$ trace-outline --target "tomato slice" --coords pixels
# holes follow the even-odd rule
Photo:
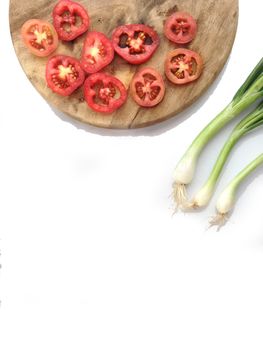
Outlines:
[[[165,92],[165,87],[163,79],[159,72],[151,68],[145,68],[136,73],[131,83],[131,93],[133,98],[138,105],[145,107],[152,107],[157,105],[163,100]]]
[[[67,96],[71,95],[74,91],[84,83],[85,78],[85,74],[78,60],[72,57],[60,55],[50,58],[46,67],[46,78],[48,86],[56,93],[63,96]]]
[[[88,13],[83,6],[78,3],[74,2],[70,0],[60,0],[53,10],[53,19],[56,30],[60,39],[66,41],[71,41],[73,40],[88,30],[90,22]]]
[[[190,42],[195,38],[197,31],[197,24],[194,18],[189,14],[185,12],[177,12],[173,14],[166,20],[164,30],[166,37],[173,42],[179,44],[185,44]]]
[[[123,58],[128,62],[132,64],[140,64],[145,62],[149,60],[154,53],[158,47],[160,42],[158,35],[151,27],[141,24],[136,24],[132,25],[126,25],[118,27],[113,31],[112,40],[115,51]]]
[[[82,53],[81,62],[83,68],[86,72],[90,74],[95,73],[99,71],[111,63],[114,57],[114,51],[113,46],[111,42],[103,33],[97,32],[88,32],[84,45]]]
[[[166,59],[165,66],[165,72],[168,79],[175,84],[184,84],[189,83],[199,78],[202,72],[203,68],[203,62],[201,56],[197,53],[193,51],[185,49],[180,48],[173,51],[169,53]]]
[[[115,77],[102,73],[96,73],[89,76],[86,80],[84,86],[84,93],[86,101],[90,108],[97,112],[104,113],[111,113],[120,108],[125,102],[127,98],[127,92],[125,87],[121,81]]]
[[[35,55],[41,57],[45,57],[49,55],[57,49],[58,43],[58,38],[57,34],[53,25],[45,21],[37,19],[31,19],[24,23],[21,30],[22,39],[29,50]]]

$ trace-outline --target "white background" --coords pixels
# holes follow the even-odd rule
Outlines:
[[[238,88],[262,56],[262,5],[260,0],[240,0],[240,19],[237,37],[232,54],[224,70],[205,96],[178,118],[156,126],[141,130],[124,132],[101,130],[77,123],[53,110],[35,91],[19,66],[10,39],[8,25],[8,0],[0,0],[1,51],[0,182],[0,222],[2,262],[1,285],[1,350],[56,350],[61,349],[120,350],[171,349],[190,350],[199,348],[203,350],[263,349],[263,223],[262,216],[263,180],[262,167],[246,182],[228,226],[218,232],[207,229],[208,218],[214,213],[215,200],[222,189],[241,168],[263,151],[262,129],[245,138],[235,149],[212,202],[207,210],[194,214],[179,214],[172,217],[171,186],[173,169],[188,145],[197,134],[230,100]],[[209,145],[201,159],[195,182],[191,188],[191,194],[200,186],[211,169],[215,157],[234,124],[233,123]]]

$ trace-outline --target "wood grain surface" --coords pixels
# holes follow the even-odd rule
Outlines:
[[[230,53],[235,37],[238,20],[238,0],[102,0],[84,0],[78,1],[87,8],[91,19],[91,30],[101,31],[110,37],[114,28],[122,24],[143,23],[154,27],[161,39],[161,45],[151,60],[142,66],[152,66],[164,74],[164,65],[165,55],[178,46],[169,42],[163,35],[163,23],[167,17],[176,10],[190,12],[198,23],[198,33],[192,44],[185,46],[200,53],[205,63],[204,72],[199,80],[186,86],[175,86],[164,77],[167,89],[165,98],[161,104],[156,107],[149,109],[140,107],[129,97],[127,103],[119,110],[108,116],[98,114],[89,108],[83,98],[83,92],[81,88],[70,97],[61,97],[55,94],[47,87],[45,79],[45,66],[48,59],[38,58],[30,54],[21,41],[20,30],[25,21],[32,18],[44,19],[52,22],[52,10],[57,0],[10,0],[10,29],[16,53],[21,64],[26,74],[32,83],[40,93],[49,103],[65,113],[80,121],[100,127],[125,129],[142,127],[163,121],[174,116],[193,103],[210,86],[222,69]],[[104,70],[114,75],[123,81],[128,88],[131,78],[140,66],[132,66],[116,55],[113,63]],[[71,43],[60,43],[56,53],[66,54],[79,59],[85,34]]]

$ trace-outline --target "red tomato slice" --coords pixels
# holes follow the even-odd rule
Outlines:
[[[113,46],[111,42],[103,33],[97,32],[88,32],[84,45],[82,53],[81,62],[83,68],[86,72],[90,74],[95,73],[99,71],[111,63],[114,57],[114,51]]]
[[[140,24],[136,24],[132,25],[126,25],[117,27],[113,33],[112,38],[113,45],[116,52],[123,58],[128,62],[132,64],[140,64],[145,62],[149,60],[154,53],[158,47],[160,42],[158,35],[153,29],[148,26]]]
[[[89,16],[85,8],[78,3],[74,2],[70,0],[60,0],[53,10],[53,19],[56,30],[60,39],[66,41],[71,41],[73,40],[88,30],[90,21]]]
[[[84,86],[84,93],[86,101],[90,108],[97,112],[104,113],[111,113],[120,108],[125,102],[127,98],[127,92],[125,87],[121,81],[115,77],[102,73],[96,73],[89,76],[86,80]]]
[[[140,106],[147,107],[152,107],[157,105],[163,100],[165,92],[165,87],[163,79],[159,72],[151,68],[145,68],[136,73],[131,83],[131,93],[133,98]]]
[[[166,59],[165,66],[165,72],[167,77],[172,83],[177,84],[184,84],[189,83],[199,78],[202,72],[203,68],[203,62],[201,56],[197,53],[193,51],[185,49],[180,48],[173,51],[169,53]]]
[[[185,44],[190,42],[195,38],[197,31],[197,24],[195,20],[190,14],[183,12],[176,12],[167,19],[165,24],[164,31],[167,38],[173,42],[179,44]]]
[[[58,43],[58,38],[57,34],[53,25],[45,21],[37,19],[31,19],[24,23],[21,30],[21,34],[24,42],[28,49],[35,55],[41,57],[45,57],[49,55],[57,49]]]
[[[55,56],[49,59],[46,68],[46,78],[48,86],[56,93],[63,96],[67,96],[71,95],[74,91],[84,83],[85,78],[85,74],[78,60],[72,57],[60,55],[59,56]]]

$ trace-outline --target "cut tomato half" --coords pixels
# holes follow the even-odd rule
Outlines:
[[[121,81],[115,77],[102,73],[96,73],[89,76],[86,80],[84,86],[84,92],[85,98],[87,103],[90,108],[97,112],[104,113],[111,113],[120,108],[125,102],[127,98],[127,92],[125,87]]]
[[[197,24],[194,18],[189,14],[185,12],[177,12],[173,14],[166,20],[164,28],[164,32],[167,38],[173,42],[179,44],[185,44],[190,42],[195,38],[197,31]]]
[[[126,25],[118,27],[113,31],[112,40],[115,51],[123,58],[128,62],[132,64],[140,64],[145,62],[149,60],[157,49],[160,43],[158,35],[151,27],[141,24],[136,24],[132,25]]]
[[[84,83],[85,78],[85,74],[78,60],[72,57],[60,55],[59,56],[55,56],[50,59],[47,64],[46,69],[46,78],[48,86],[52,89],[52,91],[58,94],[63,96],[67,96],[71,95],[74,91]]]
[[[53,11],[53,19],[54,25],[60,39],[66,41],[71,41],[73,40],[88,30],[90,22],[88,13],[83,6],[78,3],[74,2],[70,0],[60,0],[55,7]]]
[[[197,53],[193,51],[185,49],[180,48],[173,51],[169,53],[166,59],[165,66],[165,72],[167,77],[172,83],[177,84],[184,84],[189,83],[198,79],[202,73],[203,67],[203,62],[201,56]]]
[[[111,63],[114,57],[114,50],[113,46],[111,42],[103,33],[97,32],[88,32],[84,45],[82,53],[81,62],[83,68],[86,72],[90,74],[95,73],[99,71]]]
[[[24,23],[22,27],[21,32],[22,38],[25,44],[30,51],[32,53],[37,56],[41,57],[45,57],[49,55],[57,49],[58,45],[58,37],[55,29],[52,24],[48,23],[48,22],[37,19],[31,19]]]
[[[163,79],[159,72],[151,68],[145,68],[136,73],[131,83],[131,93],[133,98],[140,106],[147,107],[151,107],[155,106],[160,103],[163,99],[165,94],[165,87]]]

